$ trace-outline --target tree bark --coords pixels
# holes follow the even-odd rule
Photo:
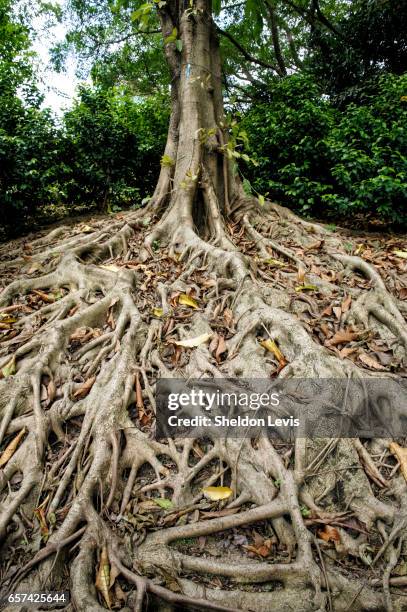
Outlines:
[[[238,178],[234,176],[232,162],[226,156],[224,150],[227,141],[222,92],[222,76],[218,34],[212,18],[211,0],[198,0],[193,6],[175,1],[169,2],[159,11],[167,61],[172,73],[171,93],[172,97],[172,109],[168,135],[160,176],[151,204],[152,209],[158,212],[165,208],[164,216],[150,237],[150,242],[170,236],[179,227],[195,229],[206,238],[219,238],[221,230],[221,215],[229,216],[231,203],[242,193]],[[176,29],[179,42],[166,42],[166,38]]]

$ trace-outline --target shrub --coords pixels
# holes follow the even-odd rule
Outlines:
[[[370,97],[365,105],[351,104],[341,111],[333,107],[327,97],[322,95],[307,76],[289,76],[276,84],[272,92],[271,102],[253,105],[242,121],[252,143],[256,143],[255,153],[260,164],[258,168],[245,168],[244,173],[259,193],[269,192],[271,197],[303,213],[319,216],[349,215],[357,213],[370,214],[389,222],[406,223],[405,204],[407,196],[407,133],[405,129],[407,122],[407,76],[385,75],[380,80],[378,94]]]

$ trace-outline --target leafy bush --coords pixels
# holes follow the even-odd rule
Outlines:
[[[242,120],[254,146],[260,166],[254,170],[248,166],[245,173],[255,189],[261,193],[267,192],[275,199],[303,213],[319,216],[352,215],[356,213],[370,214],[389,222],[404,222],[407,192],[407,76],[386,75],[380,79],[379,93],[362,106],[351,104],[341,111],[337,111],[307,76],[290,76],[274,86],[270,103],[254,105]]]
[[[152,97],[143,102],[137,102],[129,94],[116,88],[104,89],[88,87],[81,87],[78,98],[72,110],[67,112],[64,117],[61,157],[64,163],[63,171],[66,188],[66,198],[69,204],[86,204],[102,209],[115,209],[139,203],[144,196],[152,191],[159,171],[159,159],[165,144],[169,114],[167,101],[157,97]]]
[[[35,72],[32,60],[28,30],[12,13],[12,6],[9,0],[0,0],[0,200],[1,224],[9,233],[11,229],[15,232],[24,224],[29,217],[35,214],[39,206],[50,197],[58,197],[55,173],[57,146],[57,133],[50,114],[40,109],[42,99],[35,85]]]

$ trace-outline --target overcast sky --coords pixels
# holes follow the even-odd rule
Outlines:
[[[75,62],[72,58],[68,61],[64,72],[59,73],[54,70],[51,64],[50,59],[49,50],[53,44],[63,41],[65,34],[65,26],[61,24],[57,24],[51,27],[47,26],[45,17],[39,17],[34,20],[34,26],[38,34],[34,40],[32,45],[39,57],[39,61],[41,80],[40,86],[45,96],[44,106],[52,108],[52,110],[59,114],[63,111],[64,107],[70,106],[77,86],[79,82],[75,74]]]

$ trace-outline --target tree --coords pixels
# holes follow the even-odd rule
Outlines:
[[[267,610],[298,609],[384,609],[402,605],[402,598],[389,594],[389,568],[394,566],[403,541],[394,540],[406,524],[396,519],[395,504],[405,504],[402,475],[394,483],[394,503],[377,498],[388,484],[369,452],[382,447],[375,441],[367,448],[357,439],[326,441],[297,439],[295,446],[273,444],[270,439],[152,440],[148,432],[155,414],[154,386],[158,377],[269,377],[361,378],[361,368],[336,348],[358,337],[358,345],[374,329],[375,339],[391,337],[404,359],[407,334],[396,289],[391,294],[374,266],[358,256],[357,244],[347,254],[341,237],[322,226],[305,221],[277,205],[246,194],[234,166],[246,138],[237,125],[224,119],[218,32],[214,22],[212,0],[159,0],[137,7],[134,18],[146,29],[155,14],[159,20],[171,79],[171,117],[160,177],[147,208],[108,220],[96,219],[72,232],[63,226],[25,246],[30,254],[26,276],[10,283],[1,294],[0,303],[10,320],[1,361],[1,438],[12,445],[0,458],[4,468],[0,476],[5,498],[0,515],[0,534],[5,546],[11,547],[35,515],[35,532],[43,545],[34,556],[21,554],[17,572],[8,575],[4,587],[25,592],[65,585],[61,566],[65,559],[74,606],[81,611],[129,606],[142,611],[146,592],[153,596],[152,609],[163,609],[163,600],[177,606],[219,610],[263,608]],[[338,491],[338,508],[356,515],[351,530],[364,533],[378,524],[391,553],[383,593],[321,561],[320,549],[309,522],[338,521],[338,515],[319,503],[336,484],[319,476],[322,459],[334,466],[333,450],[358,469],[347,469]],[[185,554],[183,547],[193,538],[215,535],[255,523],[264,530],[264,548],[253,548],[265,560],[272,548],[285,551],[290,561],[231,562],[218,556]],[[324,309],[336,309],[343,325],[324,347],[318,343],[300,305],[314,308],[309,290],[325,295]],[[226,509],[213,508],[200,504],[202,482],[213,484],[225,479],[236,496]],[[335,542],[340,538],[343,550],[366,560],[366,549],[357,536],[333,530]],[[213,588],[204,581],[208,575],[229,578],[241,584],[255,584],[258,590]],[[351,276],[356,271],[368,278],[371,289]],[[27,266],[14,252],[13,267]],[[342,275],[343,285],[333,285],[334,279]],[[270,592],[269,582],[283,585]],[[344,267],[351,271],[346,285]],[[335,397],[322,398],[330,406]]]

